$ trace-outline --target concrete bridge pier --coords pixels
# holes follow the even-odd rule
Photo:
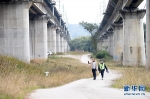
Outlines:
[[[67,40],[67,53],[69,50],[69,45]]]
[[[102,48],[103,46],[103,50],[106,50],[108,52],[109,41],[108,36],[109,35],[105,35],[103,41],[104,42]]]
[[[56,31],[57,27],[53,25],[49,26],[48,27],[48,51],[50,51],[56,54]]]
[[[68,42],[67,48],[67,52],[71,51],[70,50],[70,47]]]
[[[111,49],[110,42],[110,35],[111,34],[107,33],[108,37],[108,53],[110,53],[110,47]]]
[[[64,52],[67,52],[67,44],[66,37],[64,37],[64,45],[63,43],[64,47]]]
[[[29,2],[22,2],[24,3],[14,4],[0,4],[0,52],[1,54],[6,55],[12,56],[19,59],[20,60],[22,60],[26,62],[30,62],[30,55],[29,38],[29,9],[31,5],[31,3]]]
[[[113,37],[114,41],[114,52],[113,57],[114,61],[119,61],[120,63],[123,59],[123,43],[124,45],[123,36],[123,25],[122,24],[118,24],[116,23],[112,25],[114,32],[114,39]]]
[[[63,31],[60,35],[60,49],[62,53],[64,52],[64,48],[63,44],[64,44]]]
[[[108,44],[109,48],[109,51],[108,51],[111,56],[113,56],[113,51],[114,47],[113,49],[114,42],[113,37],[114,34],[113,31],[107,31],[109,38],[109,46]]]
[[[101,51],[101,47],[102,39],[100,38],[97,44],[97,50],[100,51]]]
[[[105,50],[103,49],[104,43],[104,38],[102,38],[100,42],[101,47],[100,45],[100,51]]]
[[[97,51],[100,51],[100,46],[101,48],[100,42],[100,40],[97,44]]]
[[[101,50],[102,52],[104,43],[104,38],[102,36],[102,39],[101,37],[97,47],[98,47],[100,52]]]
[[[102,36],[99,40],[99,41],[97,45],[97,49],[98,51],[102,51],[103,41],[103,39]]]
[[[45,16],[41,15],[36,18],[32,20],[30,20],[30,48],[31,58],[33,59],[37,58],[41,58],[46,59],[47,57],[47,18],[46,20]]]
[[[149,70],[150,68],[150,1],[148,0],[146,2],[146,66]]]
[[[143,18],[145,14],[145,10],[129,10],[131,9],[127,10],[127,9],[123,11],[122,10],[121,14],[123,18],[123,27],[124,39],[124,43],[123,60],[123,65],[126,66],[137,66],[141,65],[145,66],[145,53],[144,38],[143,23],[142,18]]]
[[[61,34],[60,30],[57,29],[56,32],[56,52],[61,52],[60,49],[60,34]]]

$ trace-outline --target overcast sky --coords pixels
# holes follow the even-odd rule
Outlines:
[[[106,8],[107,6],[108,0],[55,0],[56,2],[56,6],[59,11],[59,1],[60,3],[60,12],[63,16],[65,22],[72,24],[78,24],[80,22],[85,21],[91,23],[100,23],[103,16],[102,14]],[[143,4],[139,7],[144,9],[145,3],[146,0],[144,0]]]
[[[77,24],[82,21],[85,21],[91,23],[95,23],[99,21],[100,21],[100,13],[104,12],[103,11],[105,7],[106,9],[107,1],[109,0],[60,0],[60,11],[63,15],[64,13],[65,22],[66,20],[71,24]],[[59,0],[56,0],[57,4],[56,6],[58,9],[59,11]],[[102,16],[102,15],[101,13],[101,18]]]

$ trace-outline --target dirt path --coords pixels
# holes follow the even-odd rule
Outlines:
[[[89,57],[90,54],[82,55],[72,55],[68,54],[66,55],[59,55],[59,57],[68,57],[72,58],[77,59],[86,64],[89,63],[87,62],[91,60]]]
[[[131,95],[126,96],[124,95],[124,91],[122,88],[121,90],[108,87],[112,84],[112,82],[113,80],[120,76],[120,74],[115,71],[110,70],[110,73],[105,73],[104,81],[103,79],[102,81],[100,76],[101,75],[97,76],[97,80],[92,80],[92,78],[88,79],[84,79],[78,80],[73,82],[59,87],[46,89],[41,89],[37,90],[30,94],[29,99],[150,99],[150,93],[146,93],[146,91],[144,96],[140,95],[135,95],[137,96]],[[81,59],[82,62],[87,63],[87,61],[90,59],[86,56],[88,55],[78,56],[73,56],[69,55],[68,57],[76,58],[77,59]]]

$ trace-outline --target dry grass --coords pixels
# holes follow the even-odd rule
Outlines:
[[[78,60],[70,58],[51,56],[48,60],[42,60],[38,59],[34,60],[31,61],[31,64],[28,64],[10,57],[2,56],[0,56],[0,99],[24,99],[28,92],[29,93],[36,89],[41,88],[45,88],[59,86],[70,82],[76,80],[83,78],[87,78],[92,77],[91,71],[89,67],[85,64],[83,64]],[[147,91],[150,91],[150,79],[149,81],[150,75],[150,71],[148,71],[143,67],[127,67],[119,66],[118,63],[111,61],[106,61],[106,64],[109,69],[113,69],[121,71],[123,75],[121,78],[117,79],[113,85],[113,87],[119,88],[123,88],[124,85],[138,85],[142,84],[146,85],[147,89]],[[50,72],[49,76],[44,76],[46,71]]]
[[[108,68],[116,70],[121,72],[122,74],[122,75],[119,79],[115,80],[115,82],[112,86],[116,88],[123,88],[125,84],[126,85],[144,85],[146,86],[146,90],[149,91],[150,91],[150,71],[148,71],[145,67],[141,66],[137,67],[127,66],[122,66],[119,62],[109,61],[107,62],[106,63],[108,67]]]
[[[123,88],[124,85],[145,85],[147,89],[147,91],[150,91],[150,71],[148,71],[144,68],[136,67],[131,68],[127,67],[129,68],[124,68],[123,72],[122,70],[123,76],[117,80],[116,81],[115,86],[121,88]]]
[[[33,63],[40,64],[46,62],[48,60],[44,59],[37,58],[35,59],[30,60],[30,63],[35,64]]]
[[[90,52],[78,51],[70,51],[72,52],[68,52],[68,54],[77,55],[81,55],[88,54],[92,54]]]
[[[45,63],[44,61],[46,60],[35,59],[37,60],[32,60],[32,63],[30,64],[25,63],[17,60],[13,58],[8,57],[0,56],[0,99],[23,99],[26,95],[28,93],[36,89],[41,88],[45,88],[59,86],[70,82],[75,80],[83,78],[87,78],[92,77],[90,68],[86,65],[79,62],[79,60],[77,60],[69,58],[63,58],[53,57],[49,58]],[[43,73],[47,71],[50,72],[49,76],[45,76],[45,73]]]

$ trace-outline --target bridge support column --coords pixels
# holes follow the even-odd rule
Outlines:
[[[67,42],[65,37],[64,40],[64,52],[67,52]]]
[[[64,52],[64,48],[63,44],[64,44],[63,34],[61,32],[60,37],[60,49],[62,53]]]
[[[146,66],[149,70],[150,68],[150,1],[148,0],[146,2]]]
[[[53,26],[49,26],[48,31],[48,51],[50,51],[54,53],[55,55],[56,53],[56,27],[52,25]]]
[[[108,52],[110,55],[110,34],[107,33],[108,37]]]
[[[123,23],[123,29],[124,39],[124,43],[123,60],[123,65],[126,66],[137,66],[141,65],[145,66],[145,51],[144,38],[143,23],[142,18],[144,17],[145,13],[145,11],[143,10],[138,10],[136,11],[122,11],[121,14],[123,18],[124,22]]]
[[[57,47],[56,45],[56,50],[57,52],[61,52],[60,49],[60,31],[56,31],[56,43]]]
[[[32,20],[30,20],[30,51],[32,58],[33,59],[37,58],[41,58],[46,59],[47,57],[47,20],[48,19],[44,18],[44,16],[39,16],[39,18]]]
[[[68,53],[70,48],[69,47],[68,40],[67,43],[67,51]]]
[[[100,51],[104,50],[103,49],[104,43],[104,38],[102,38],[100,44]]]
[[[30,3],[23,3],[21,4],[0,4],[0,54],[5,55],[11,56],[17,58],[26,62],[30,62],[30,55],[29,38],[29,9],[31,5]]]
[[[101,49],[101,39],[97,44],[97,50],[100,51]]]
[[[69,52],[69,49],[70,51],[68,40],[67,42],[67,52]]]
[[[120,63],[123,59],[123,43],[124,45],[123,38],[123,25],[121,24],[113,24],[112,26],[114,30],[114,39],[113,37],[114,41],[114,52],[113,57],[114,61],[119,61]]]
[[[113,56],[113,41],[114,43],[113,38],[113,31],[108,31],[109,43],[109,50],[108,51],[111,56]]]
[[[105,51],[110,52],[108,51],[109,41],[108,36],[106,35],[103,40],[104,44],[103,42],[103,50],[107,50]]]

